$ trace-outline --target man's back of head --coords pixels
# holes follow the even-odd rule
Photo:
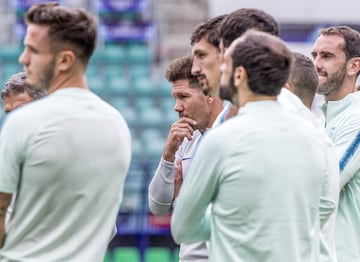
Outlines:
[[[243,34],[249,29],[254,29],[278,36],[279,34],[279,26],[275,19],[269,14],[259,9],[247,8],[241,8],[227,15],[223,20],[220,27],[220,37],[224,48],[228,48],[232,42]]]

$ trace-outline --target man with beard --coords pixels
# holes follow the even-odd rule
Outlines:
[[[250,8],[242,8],[232,12],[225,17],[221,23],[218,30],[220,35],[220,44],[219,48],[222,55],[227,48],[228,48],[233,41],[239,37],[249,29],[254,29],[272,34],[273,35],[278,36],[279,32],[279,28],[278,24],[274,18],[269,14],[260,9]],[[219,115],[214,124],[215,127],[222,123],[227,119],[237,114],[237,107],[231,103],[227,102],[233,100],[233,95],[225,90],[219,90],[219,79],[218,84],[216,91],[224,101],[224,109]]]
[[[40,90],[36,89],[29,85],[25,84],[26,76],[26,72],[21,72],[11,76],[5,84],[1,92],[1,97],[3,101],[4,107],[4,112],[9,113],[17,108],[30,102],[41,98],[46,95],[46,90]]]
[[[181,188],[171,221],[171,231],[176,242],[206,241],[210,239],[210,261],[285,261],[319,261],[319,212],[317,208],[323,184],[326,180],[326,144],[324,139],[319,139],[319,130],[296,114],[288,111],[277,102],[277,96],[288,78],[292,59],[292,55],[284,42],[278,38],[267,33],[252,30],[244,34],[238,41],[234,41],[225,53],[221,71],[221,83],[224,88],[231,88],[237,99],[232,101],[240,108],[238,115],[226,121],[205,136],[196,153],[189,171],[188,177]],[[289,152],[297,151],[296,156],[289,158]],[[212,204],[210,216],[205,210]]]
[[[82,9],[64,7],[54,3],[46,3],[32,6],[25,15],[27,28],[24,43],[25,47],[18,61],[24,66],[27,77],[26,83],[39,90],[45,88],[49,94],[42,99],[14,111],[7,117],[0,134],[0,235],[2,246],[0,253],[0,260],[9,261],[101,261],[104,257],[113,230],[122,196],[125,178],[130,164],[131,152],[131,136],[126,123],[119,112],[90,91],[87,85],[85,71],[96,44],[96,25],[94,17]],[[12,195],[16,194],[15,208],[4,236],[4,217]]]
[[[188,169],[191,163],[196,150],[207,129],[210,128],[216,117],[222,109],[222,103],[218,96],[213,97],[209,95],[204,94],[196,76],[191,75],[191,69],[193,61],[192,56],[185,56],[172,61],[168,67],[166,74],[167,80],[172,83],[172,95],[175,100],[175,110],[179,115],[179,120],[172,124],[157,170],[150,183],[148,194],[149,207],[152,213],[159,216],[167,215],[171,213],[175,201],[181,186],[183,179],[187,180]],[[179,256],[181,262],[190,261],[208,261],[208,252],[205,242],[197,243],[181,243]]]
[[[326,131],[328,135],[333,142],[340,159],[340,195],[336,226],[335,238],[338,260],[340,262],[356,262],[360,261],[360,151],[359,147],[360,137],[359,133],[360,127],[360,92],[355,92],[356,80],[360,73],[360,33],[346,26],[335,26],[320,30],[319,35],[313,46],[312,54],[319,79],[319,84],[317,92],[325,96],[326,102],[324,106],[324,110],[326,121]]]

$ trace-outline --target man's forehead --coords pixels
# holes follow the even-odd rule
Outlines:
[[[195,43],[192,47],[192,53],[194,54],[198,52],[218,52],[218,51],[217,47],[213,46],[212,44],[208,42],[206,38],[202,38],[201,40]]]

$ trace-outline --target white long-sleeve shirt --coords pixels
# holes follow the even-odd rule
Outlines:
[[[175,164],[178,159],[182,161],[183,179],[185,180],[187,176],[189,167],[202,137],[200,130],[195,130],[191,141],[185,138],[183,142],[180,146],[175,155],[175,161],[171,162],[167,161],[162,158],[161,159],[149,186],[148,195],[148,199],[150,211],[154,214],[160,216],[166,215],[171,213],[172,209],[174,190],[174,180]],[[180,243],[180,252],[179,257],[181,262],[190,261],[194,261],[203,262],[208,261],[208,253],[206,245],[203,241],[198,243]]]

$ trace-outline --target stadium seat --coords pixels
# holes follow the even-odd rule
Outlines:
[[[93,63],[89,63],[89,65],[87,67],[86,72],[86,76],[91,78],[92,77],[96,76],[96,77],[100,75],[99,69],[97,65]]]
[[[104,75],[106,79],[111,79],[113,77],[125,77],[126,75],[124,71],[124,69],[122,65],[113,65],[105,64],[104,67]]]
[[[114,45],[105,45],[105,47],[103,51],[103,55],[104,63],[107,64],[123,64],[127,62],[127,57],[126,59],[127,53],[127,51],[125,46],[123,45],[117,44],[119,45],[112,44]]]
[[[134,109],[135,108],[129,107],[124,107],[126,108],[121,108],[120,112],[123,116],[130,127],[136,123],[138,117]]]
[[[103,262],[112,262],[111,256],[111,252],[108,250],[107,249],[105,256],[103,260]]]
[[[135,107],[138,113],[139,112],[146,110],[150,108],[156,107],[156,103],[155,99],[151,96],[147,96],[145,97],[137,97],[135,100]]]
[[[88,85],[90,90],[95,93],[99,95],[102,95],[104,91],[105,85],[104,86],[104,81],[99,77],[95,75],[91,75],[93,76],[88,76]]]
[[[161,96],[168,97],[170,96],[171,97],[172,84],[168,81],[164,79],[160,79],[162,80],[158,80],[155,84],[157,87],[157,94]]]
[[[151,78],[145,77],[141,76],[143,77],[136,78],[132,81],[134,85],[134,92],[139,96],[149,95],[153,96],[156,94],[156,90],[153,82]]]
[[[150,65],[146,64],[137,64],[133,65],[130,65],[129,70],[129,75],[131,79],[135,80],[138,78],[150,78],[151,76],[151,69]]]
[[[122,96],[112,96],[109,101],[111,105],[112,105],[121,112],[122,110],[123,109],[131,106],[129,101],[128,97]]]
[[[161,109],[154,107],[147,107],[149,108],[145,108],[139,112],[139,119],[141,123],[145,126],[156,127],[158,127],[162,125],[167,123],[166,121],[166,117],[165,119]]]
[[[130,63],[137,64],[147,64],[151,62],[151,52],[148,46],[148,45],[137,44],[133,44],[128,47],[128,58]]]
[[[179,260],[179,254],[180,248],[178,247],[174,249],[173,252],[173,260],[174,262],[178,262]]]
[[[15,44],[8,44],[6,45],[2,45],[1,49],[0,50],[0,59],[2,63],[18,63],[19,56],[20,56],[23,50],[23,48],[21,45]]]
[[[100,48],[96,48],[93,53],[90,60],[89,64],[98,65],[102,63],[103,55],[103,50]]]
[[[1,65],[2,75],[3,82],[6,82],[12,75],[20,72],[23,71],[21,65],[17,63],[6,63]]]
[[[110,92],[111,95],[128,95],[132,91],[128,78],[123,76],[119,76],[117,77],[113,77],[109,79],[108,84],[108,85]]]
[[[145,262],[172,262],[171,254],[169,249],[167,248],[156,247],[152,247],[145,250]]]
[[[141,140],[140,139],[133,135],[132,140],[132,155],[133,159],[137,159],[141,157],[142,156],[144,151],[143,152],[144,147]]]
[[[164,97],[159,101],[160,107],[164,112],[164,113],[173,112],[176,114],[178,114],[174,112],[175,104],[175,100],[172,96],[168,95],[170,96]]]
[[[113,252],[113,262],[140,262],[140,255],[138,249],[133,247],[117,247],[119,248],[115,248]]]

